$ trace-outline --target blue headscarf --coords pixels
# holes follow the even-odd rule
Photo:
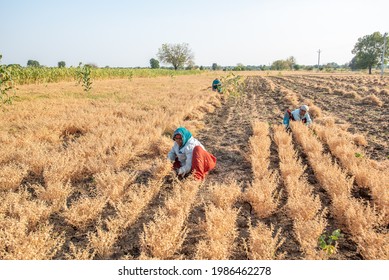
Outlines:
[[[182,146],[180,146],[180,148],[183,147],[192,136],[192,134],[187,129],[183,127],[180,127],[176,129],[173,134],[173,141],[175,136],[175,135],[180,134],[183,140]]]

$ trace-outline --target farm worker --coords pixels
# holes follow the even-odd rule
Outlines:
[[[173,164],[173,168],[179,176],[183,177],[193,171],[194,177],[199,180],[203,180],[209,171],[215,168],[216,164],[216,157],[210,153],[206,151],[203,145],[195,138],[192,135],[187,129],[183,127],[179,127],[174,131],[173,136],[174,144],[172,148],[168,154],[168,158]]]
[[[313,122],[312,121],[308,112],[309,111],[309,107],[307,105],[303,105],[299,107],[299,108],[292,111],[288,109],[285,113],[283,121],[283,124],[287,127],[285,128],[289,128],[289,124],[290,120],[295,121],[301,121],[307,125],[311,124]]]
[[[212,90],[215,91],[217,90],[219,93],[222,91],[222,86],[221,82],[217,77],[212,83]]]

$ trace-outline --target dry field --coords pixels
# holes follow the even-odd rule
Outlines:
[[[389,80],[359,75],[274,75],[245,73],[244,91],[239,98],[225,98],[211,91],[209,87],[215,74],[123,80],[95,81],[90,95],[71,82],[41,85],[22,85],[17,90],[18,97],[12,106],[2,106],[0,132],[0,259],[389,259],[389,146]],[[217,166],[203,183],[190,178],[180,181],[173,177],[165,158],[173,142],[169,137],[178,125],[186,126],[218,160]],[[311,129],[294,122],[289,133],[281,126],[283,111],[304,102],[310,105],[314,123]],[[339,228],[343,236],[336,244],[336,253],[328,254],[317,245],[320,235],[330,233]]]

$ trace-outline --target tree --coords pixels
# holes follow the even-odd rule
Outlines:
[[[66,65],[65,61],[59,61],[58,64],[58,68],[62,68],[66,67]]]
[[[333,62],[332,62],[325,64],[323,67],[326,69],[338,69],[340,67],[337,63]]]
[[[352,71],[357,70],[358,66],[357,63],[357,59],[355,55],[350,62],[349,62],[347,66],[350,68],[351,68]]]
[[[175,70],[179,68],[183,68],[186,64],[194,64],[193,62],[194,56],[187,43],[184,43],[180,44],[163,44],[161,48],[159,48],[157,57],[164,63],[172,64]]]
[[[160,68],[159,61],[153,58],[151,58],[150,61],[150,66],[152,69],[156,69]]]
[[[290,56],[286,61],[287,64],[289,69],[293,69],[293,67],[296,63],[296,61],[294,57],[292,56]]]
[[[369,74],[371,74],[371,69],[379,63],[382,55],[384,39],[383,34],[382,36],[379,32],[375,32],[370,35],[365,35],[363,38],[359,38],[352,51],[353,54],[355,54],[355,65],[360,68],[364,69],[369,68]],[[389,44],[387,43],[385,53],[385,60],[389,55]]]
[[[34,60],[28,60],[27,65],[27,66],[34,67],[40,67],[40,63],[38,61]]]
[[[246,68],[242,63],[238,63],[237,66],[236,65],[233,69],[233,71],[242,71],[246,70]]]
[[[214,71],[219,69],[220,67],[216,64],[218,63],[213,63],[212,66],[212,70],[214,70]]]
[[[193,60],[191,60],[187,62],[187,67],[184,69],[188,70],[192,70],[196,69],[196,67]]]
[[[277,60],[272,63],[271,68],[273,70],[292,70],[296,62],[295,58],[292,56],[291,55],[288,59],[284,60]]]
[[[84,65],[87,66],[91,68],[98,68],[98,65],[95,63],[88,63]]]
[[[277,60],[272,63],[271,68],[273,70],[284,70],[289,69],[289,65],[286,60]]]

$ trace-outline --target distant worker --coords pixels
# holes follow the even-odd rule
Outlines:
[[[220,94],[222,90],[222,85],[221,81],[217,78],[212,82],[212,90],[215,91],[217,90]]]
[[[290,120],[295,121],[301,121],[307,125],[309,125],[313,122],[312,121],[308,112],[309,111],[309,107],[307,105],[303,105],[299,108],[292,111],[288,109],[285,113],[283,121],[283,124],[287,127],[285,128],[289,128],[289,126]]]
[[[168,154],[168,158],[173,164],[173,170],[175,170],[176,174],[183,177],[193,171],[194,177],[199,180],[203,180],[209,171],[215,168],[216,164],[216,157],[210,153],[206,151],[203,145],[195,138],[192,135],[187,129],[183,127],[178,127],[174,132],[173,136],[174,144],[172,148]]]

